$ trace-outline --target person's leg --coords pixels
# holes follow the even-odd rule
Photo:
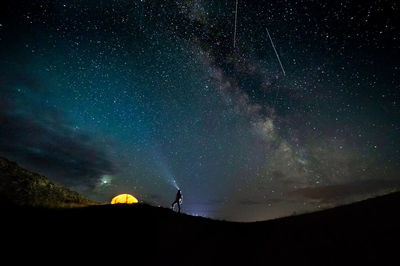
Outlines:
[[[180,205],[179,201],[177,202],[178,206],[178,213],[180,213]]]

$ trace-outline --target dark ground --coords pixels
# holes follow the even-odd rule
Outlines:
[[[7,265],[34,265],[38,264],[65,265],[85,264],[90,265],[117,264],[122,261],[126,265],[319,265],[399,265],[400,249],[400,219],[397,214],[400,209],[400,192],[324,211],[269,221],[254,223],[238,223],[218,221],[175,213],[168,209],[153,207],[145,204],[129,205],[97,205],[73,191],[53,183],[46,177],[23,168],[5,158],[0,157],[0,224],[1,234],[0,263]]]
[[[400,220],[398,215],[400,199],[400,192],[349,205],[315,213],[256,223],[236,223],[210,220],[203,218],[177,214],[168,209],[152,207],[147,205],[124,206],[108,205],[66,209],[16,208],[3,208],[1,218],[3,235],[2,240],[7,246],[3,254],[11,254],[12,250],[18,250],[17,255],[12,255],[14,261],[66,263],[66,265],[85,262],[91,265],[112,263],[114,265],[121,261],[126,265],[321,265],[399,265],[400,251]]]

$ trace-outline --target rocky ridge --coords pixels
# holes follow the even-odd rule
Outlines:
[[[78,193],[62,186],[52,182],[45,176],[32,172],[21,167],[17,163],[9,161],[5,158],[0,156],[0,206],[13,206],[56,208],[73,207],[79,207],[96,204]]]

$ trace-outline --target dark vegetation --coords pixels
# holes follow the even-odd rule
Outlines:
[[[391,194],[336,208],[313,213],[256,223],[237,223],[220,221],[174,213],[169,209],[153,207],[145,204],[129,205],[98,205],[76,208],[52,208],[5,205],[1,208],[2,240],[6,247],[2,249],[3,255],[11,254],[16,265],[19,260],[31,262],[50,262],[54,264],[110,264],[115,265],[122,261],[127,265],[362,265],[399,265],[400,243],[400,221],[399,214],[400,193]]]
[[[4,205],[8,206],[43,207],[69,207],[86,206],[94,203],[80,195],[79,193],[70,190],[60,185],[50,182],[45,176],[32,172],[21,167],[17,164],[6,159],[0,156],[0,206]]]

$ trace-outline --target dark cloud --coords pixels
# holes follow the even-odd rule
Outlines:
[[[252,205],[256,205],[261,204],[264,202],[257,201],[246,199],[244,200],[239,201],[239,204],[244,205],[248,205],[246,206]]]
[[[92,187],[101,175],[114,173],[116,168],[107,155],[106,150],[108,143],[98,140],[86,133],[80,131],[69,123],[62,112],[50,106],[40,105],[41,101],[37,96],[44,91],[41,80],[29,72],[21,65],[21,70],[5,71],[9,74],[0,82],[0,153],[30,169],[47,175],[52,179],[68,185],[84,187]],[[32,95],[21,97],[18,93],[18,87],[28,91]]]
[[[53,180],[58,181],[67,185],[91,188],[103,174],[114,174],[117,168],[108,156],[107,151],[110,144],[76,128],[71,124],[61,110],[45,103],[43,96],[51,90],[45,83],[32,66],[32,59],[24,54],[23,50],[19,49],[11,61],[6,53],[0,52],[0,71],[3,75],[0,81],[0,154],[19,163],[29,169],[46,175]],[[11,38],[10,44],[14,42],[17,47],[19,42]]]
[[[199,205],[206,206],[213,205],[213,206],[225,204],[227,201],[223,199],[206,199],[208,200],[203,200],[201,201],[197,200],[195,201],[195,205]],[[194,205],[193,201],[192,203],[191,201],[191,205]],[[192,200],[191,198],[190,200]]]
[[[295,190],[289,193],[291,195],[298,195],[310,199],[318,200],[322,203],[328,203],[333,202],[339,200],[344,200],[350,197],[356,197],[368,195],[368,196],[379,193],[379,191],[395,190],[400,188],[400,180],[378,179],[371,179],[369,180],[363,180],[351,182],[343,184],[330,185],[326,186],[313,187],[309,187]]]
[[[78,133],[72,128],[67,125],[59,122],[60,117],[56,118],[53,117],[51,122],[44,124],[40,121],[34,120],[30,117],[7,115],[2,120],[0,126],[0,151],[3,155],[16,161],[29,168],[51,176],[51,178],[70,185],[89,186],[93,186],[99,177],[104,174],[111,174],[115,172],[116,168],[107,155],[104,146],[106,143],[99,141],[84,133]]]
[[[247,206],[262,205],[275,204],[284,202],[289,202],[289,200],[288,199],[278,198],[272,198],[272,197],[267,199],[261,200],[259,200],[243,199],[239,201],[238,200],[238,204]]]

